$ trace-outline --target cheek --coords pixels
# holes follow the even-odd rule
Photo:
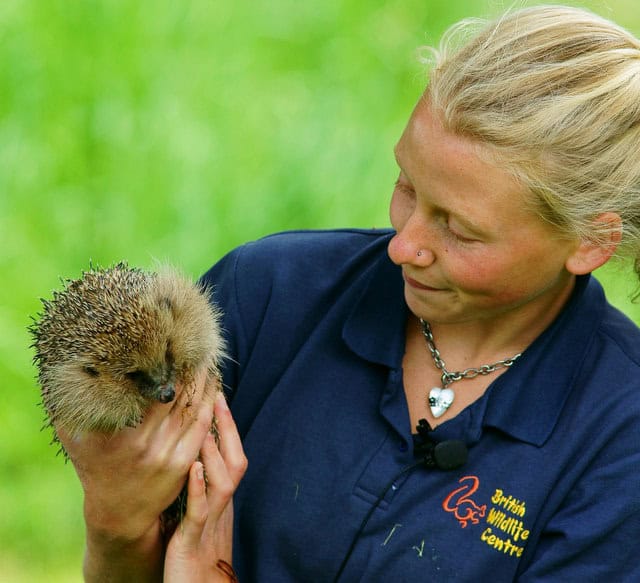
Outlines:
[[[471,254],[465,256],[464,260],[450,265],[449,276],[459,290],[470,295],[481,296],[490,296],[495,299],[507,301],[520,295],[528,279],[527,270],[523,271],[515,265],[507,265],[488,254]]]
[[[449,275],[460,289],[470,294],[479,295],[509,294],[514,284],[512,271],[494,257],[485,253],[469,253],[459,257],[457,261],[450,263],[449,268]]]

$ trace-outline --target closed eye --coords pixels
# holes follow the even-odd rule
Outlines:
[[[431,206],[430,211],[440,225],[444,232],[444,234],[455,242],[461,244],[470,244],[479,242],[483,239],[476,235],[474,231],[469,232],[469,229],[465,227],[465,221],[453,214],[448,209],[436,206]],[[394,195],[398,194],[407,198],[413,204],[417,204],[417,193],[403,172],[401,171],[397,179],[394,184]]]
[[[99,376],[99,372],[98,371],[95,367],[88,365],[87,365],[83,367],[83,371],[89,375],[90,376],[95,377]]]
[[[139,387],[152,386],[154,385],[154,381],[145,371],[139,370],[128,372],[124,376],[133,382]]]
[[[464,244],[476,243],[482,241],[481,236],[472,231],[463,224],[457,216],[447,213],[443,213],[441,219],[443,227],[445,230],[446,234],[458,242]]]
[[[459,242],[464,243],[473,243],[478,241],[477,239],[471,238],[460,234],[452,229],[450,225],[447,225],[446,228],[448,234]]]

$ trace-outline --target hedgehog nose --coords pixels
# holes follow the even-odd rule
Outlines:
[[[162,403],[168,403],[174,400],[175,396],[175,392],[174,388],[172,384],[165,384],[167,385],[162,385],[158,388],[157,399]]]

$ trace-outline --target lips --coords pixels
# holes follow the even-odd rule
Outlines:
[[[444,291],[440,288],[437,288],[423,284],[413,279],[407,275],[403,273],[403,277],[406,283],[411,287],[419,290],[430,291]]]

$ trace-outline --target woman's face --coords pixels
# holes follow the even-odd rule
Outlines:
[[[524,189],[506,172],[478,156],[480,146],[468,139],[446,132],[432,114],[427,100],[421,98],[396,148],[396,155],[401,171],[393,193],[390,208],[391,223],[397,232],[389,244],[388,253],[393,262],[402,266],[407,304],[413,313],[431,322],[452,323],[514,315],[535,318],[561,307],[573,287],[574,277],[564,266],[578,245],[577,241],[560,239],[556,230],[525,207]]]

